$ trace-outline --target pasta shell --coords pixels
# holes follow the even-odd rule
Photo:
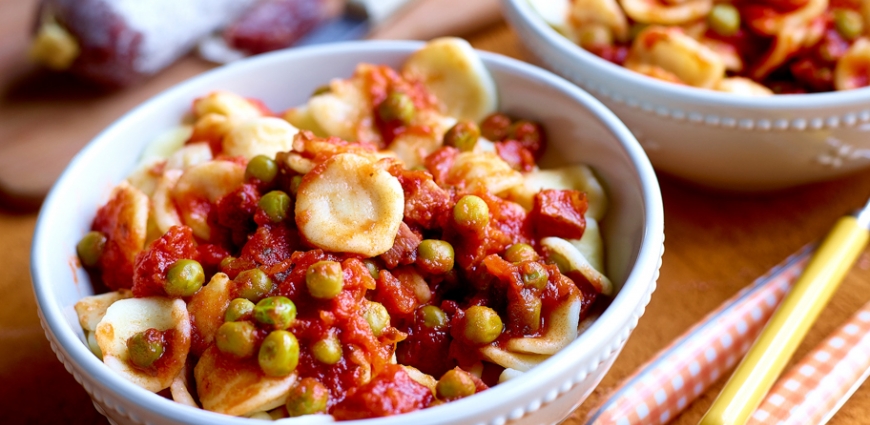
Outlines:
[[[233,156],[239,156],[250,159],[258,155],[263,155],[272,158],[279,152],[291,150],[294,136],[300,131],[288,122],[280,118],[270,117],[261,117],[241,122],[234,126],[230,132],[223,139],[223,150],[226,155]]]
[[[586,226],[583,235],[580,239],[567,239],[583,256],[595,270],[604,270],[604,249],[598,222],[593,218],[586,216]]]
[[[404,193],[398,180],[367,157],[353,153],[344,153],[332,157],[304,177],[298,189],[295,211],[297,225],[304,237],[312,244],[327,251],[355,253],[371,257],[382,254],[391,248],[403,217],[404,205]]]
[[[498,384],[500,384],[505,382],[511,379],[521,376],[524,372],[509,368],[505,368],[499,376]]]
[[[525,195],[519,203],[525,207],[531,208],[534,195],[543,189],[566,189],[584,191],[589,204],[586,213],[586,217],[601,221],[607,210],[609,201],[601,184],[589,167],[584,165],[573,165],[564,167],[536,171],[525,174],[524,186],[527,190]]]
[[[118,246],[121,252],[128,260],[132,264],[137,253],[143,249],[147,235],[147,226],[149,214],[149,202],[147,196],[138,189],[132,186],[127,181],[123,181],[113,189],[110,199],[104,207],[105,211],[113,216],[109,220],[105,220],[106,224],[105,228],[96,229],[106,234],[107,238]]]
[[[556,263],[559,267],[561,272],[567,274],[573,272],[579,272],[594,286],[603,294],[608,296],[613,295],[614,291],[613,285],[607,277],[591,266],[590,262],[583,255],[575,246],[565,239],[554,237],[548,237],[542,239],[540,243],[544,250],[547,258]]]
[[[576,31],[590,24],[600,24],[607,28],[616,39],[621,40],[627,40],[629,36],[629,25],[625,14],[618,4],[616,0],[574,0],[571,9],[570,16]]]
[[[741,77],[730,77],[722,80],[715,86],[715,90],[726,92],[739,95],[750,96],[769,96],[774,94],[770,89],[750,79]]]
[[[165,168],[167,170],[185,170],[193,166],[201,164],[213,160],[212,150],[207,143],[198,142],[185,145],[168,157]]]
[[[329,92],[312,97],[308,103],[308,109],[314,122],[329,136],[336,136],[344,140],[352,142],[360,140],[373,141],[380,141],[380,136],[372,127],[374,121],[371,102],[368,95],[365,80],[362,75],[358,75],[353,78],[346,80],[335,79],[331,83]],[[364,68],[362,73],[358,70],[358,74],[364,74]]]
[[[747,25],[760,34],[771,36],[783,35],[796,29],[809,26],[812,21],[824,13],[828,7],[829,0],[808,0],[804,5],[794,10],[784,13],[775,13],[773,8],[766,8],[771,13],[763,13],[746,17]]]
[[[321,127],[315,119],[308,105],[307,104],[299,107],[289,109],[283,113],[283,118],[295,127],[301,130],[310,131],[319,137],[327,137],[328,135],[326,131]]]
[[[642,31],[635,39],[625,61],[626,68],[642,71],[644,65],[657,67],[672,74],[684,83],[696,87],[711,88],[725,76],[725,66],[721,58],[713,51],[696,40],[686,35],[678,28],[668,28],[657,26],[650,26]]]
[[[198,203],[204,201],[213,203],[220,197],[236,189],[243,183],[245,167],[234,162],[216,160],[194,166],[185,171],[178,180],[172,192],[173,199],[178,207],[181,219],[184,224],[192,228],[195,235],[200,238],[206,240],[210,240],[210,228],[207,222],[207,217],[194,206]]]
[[[862,37],[855,41],[845,54],[837,63],[834,74],[834,85],[837,90],[846,90],[858,88],[866,86],[870,75],[870,38]]]
[[[162,173],[165,168],[163,164],[175,153],[184,146],[185,141],[190,137],[192,130],[191,126],[183,125],[165,132],[156,138],[146,146],[135,169],[127,179],[131,185],[137,188],[149,197],[152,194]]]
[[[232,119],[246,119],[258,117],[263,115],[263,111],[258,107],[246,99],[236,94],[223,91],[215,91],[204,97],[199,98],[194,101],[193,106],[194,113],[197,118],[202,117],[210,113],[222,115]]]
[[[181,170],[167,170],[159,180],[151,198],[151,217],[160,235],[164,234],[172,227],[181,224],[181,220],[172,197],[172,191],[183,173]]]
[[[466,188],[473,191],[478,188],[485,189],[494,194],[499,194],[524,183],[523,175],[514,169],[495,153],[491,152],[463,152],[458,155],[447,175],[446,182],[453,185],[464,184]]]
[[[297,373],[292,373],[284,377],[271,377],[264,374],[254,358],[239,360],[221,353],[213,344],[205,351],[194,369],[194,374],[197,390],[203,409],[234,416],[244,416],[257,412],[267,411],[282,405],[297,379]]]
[[[529,0],[529,2],[538,15],[542,17],[546,23],[561,33],[566,34],[571,31],[568,19],[571,9],[571,0]]]
[[[233,298],[232,297],[230,281],[227,275],[223,273],[216,273],[202,289],[192,296],[187,306],[191,321],[195,326],[199,341],[202,347],[210,345],[213,341],[218,328],[223,324],[226,310]]]
[[[685,24],[706,17],[712,9],[713,4],[713,0],[689,0],[677,2],[672,2],[661,0],[619,0],[626,14],[635,21],[648,24],[669,25],[676,25]]]
[[[509,352],[532,354],[552,355],[572,342],[577,336],[577,329],[581,310],[582,296],[577,290],[570,292],[567,299],[554,309],[547,318],[547,331],[543,336],[532,338],[513,338],[507,341],[505,347]]]
[[[479,122],[496,110],[498,99],[494,80],[475,51],[467,41],[457,38],[436,38],[429,42],[422,48],[411,54],[403,66],[402,74],[412,80],[422,81],[430,93],[434,94],[441,103],[445,114],[458,119]]]
[[[436,393],[437,380],[432,376],[422,372],[412,366],[402,365],[409,377],[416,382],[430,389],[433,395],[437,394]]]
[[[770,49],[760,61],[755,65],[750,74],[753,79],[761,80],[785,63],[800,51],[804,45],[807,36],[807,32],[805,28],[796,28],[782,33],[776,36]]]
[[[135,384],[152,392],[157,392],[169,387],[173,380],[180,372],[184,365],[189,351],[191,327],[187,309],[183,300],[158,297],[130,298],[116,301],[107,310],[105,315],[98,325],[95,334],[97,342],[103,354],[103,361],[110,368]],[[167,348],[160,360],[161,366],[154,371],[143,371],[131,365],[126,344],[127,340],[134,335],[151,328],[163,331],[174,329],[172,340],[168,341]]]
[[[718,55],[725,66],[726,70],[737,72],[741,72],[744,67],[743,60],[734,45],[710,38],[706,37],[699,38],[700,42]]]
[[[170,391],[173,401],[189,406],[199,408],[199,406],[189,391],[190,385],[188,377],[188,372],[189,370],[187,365],[185,365],[174,379],[170,385]]]
[[[79,322],[83,330],[92,332],[96,330],[97,324],[101,321],[110,305],[119,300],[132,297],[132,292],[126,288],[120,290],[97,295],[84,297],[75,304],[74,308],[79,319]]]
[[[519,353],[511,352],[497,347],[493,345],[487,345],[479,350],[484,359],[501,366],[523,372],[527,371],[541,363],[550,357],[550,355]]]

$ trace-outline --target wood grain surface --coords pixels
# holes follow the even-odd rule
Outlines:
[[[635,369],[730,296],[807,243],[820,239],[836,219],[862,205],[870,194],[870,171],[833,181],[762,195],[735,195],[697,188],[660,175],[665,211],[666,248],[656,294],[620,357],[593,395],[565,423],[582,425],[587,411]],[[195,58],[184,59],[142,86],[115,93],[95,93],[66,78],[39,72],[25,61],[27,31],[35,0],[0,0],[0,168],[6,176],[17,170],[39,168],[47,156],[69,157],[97,132],[133,106],[170,85],[211,67]],[[21,210],[21,198],[14,209],[7,199],[0,209],[0,290],[4,294],[0,317],[0,424],[106,424],[106,420],[95,411],[86,393],[57,361],[39,325],[28,272],[30,242],[37,217],[33,210]],[[870,256],[865,251],[795,356],[799,359],[870,298]],[[479,48],[530,60],[513,32],[501,22],[463,35]],[[865,384],[830,422],[834,425],[858,425],[870,422],[870,388]],[[696,424],[723,384],[725,377],[671,423],[682,425]]]

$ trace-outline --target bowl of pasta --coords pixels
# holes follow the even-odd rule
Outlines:
[[[60,361],[91,396],[96,409],[116,424],[242,424],[257,419],[305,423],[331,422],[449,424],[557,423],[593,391],[623,346],[654,291],[663,248],[662,204],[656,177],[641,147],[620,121],[597,100],[561,78],[520,61],[476,51],[464,40],[448,38],[427,42],[360,42],[284,51],[241,61],[184,82],[134,109],[93,140],[70,164],[44,203],[33,240],[32,277],[42,325]]]
[[[635,133],[657,170],[706,186],[743,191],[770,190],[835,178],[870,166],[870,140],[864,136],[870,125],[868,74],[870,59],[870,10],[863,2],[815,0],[716,1],[604,0],[504,0],[505,15],[532,53],[546,66],[592,93],[615,113]]]

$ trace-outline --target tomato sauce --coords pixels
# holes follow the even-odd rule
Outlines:
[[[254,297],[283,296],[293,301],[297,314],[287,330],[297,338],[300,349],[296,372],[299,378],[314,378],[329,391],[328,412],[340,420],[387,416],[425,408],[435,401],[432,390],[412,379],[408,372],[391,359],[437,378],[453,368],[484,370],[481,376],[473,378],[479,392],[496,383],[503,368],[485,361],[479,351],[485,346],[465,337],[466,311],[473,306],[486,306],[498,314],[505,326],[492,345],[503,348],[511,338],[539,337],[548,333],[548,316],[572,295],[581,294],[583,315],[599,296],[594,286],[579,273],[563,275],[555,265],[539,260],[512,263],[503,258],[506,248],[523,242],[538,250],[541,237],[581,238],[585,230],[586,194],[571,190],[543,190],[535,196],[531,211],[476,186],[445,180],[460,151],[452,147],[441,147],[424,158],[425,169],[410,170],[387,160],[380,163],[400,184],[404,196],[403,217],[390,250],[370,259],[356,254],[326,252],[311,245],[296,226],[308,218],[290,215],[274,223],[258,205],[262,196],[272,190],[282,190],[295,201],[292,181],[301,174],[286,165],[287,153],[276,155],[280,175],[272,182],[248,181],[213,202],[197,197],[177,200],[179,210],[208,225],[208,238],[186,226],[176,226],[128,259],[126,249],[110,238],[96,270],[112,288],[131,286],[136,297],[165,296],[166,271],[179,259],[196,259],[204,268],[207,280],[220,271],[231,279],[228,290],[209,302],[210,312],[251,290],[251,283],[238,278],[242,272],[259,268],[274,284]],[[517,170],[531,171],[546,148],[546,135],[539,124],[494,113],[482,123],[482,132],[491,135],[498,155]],[[379,120],[376,108],[393,90],[408,94],[417,109],[437,108],[437,101],[418,83],[382,66],[365,66],[360,69],[373,105],[376,126],[385,143],[410,132],[428,133],[432,129]],[[303,183],[322,172],[326,159],[343,152],[375,152],[375,144],[352,144],[336,138],[319,138],[308,132],[294,139],[294,152],[316,164],[302,179]],[[306,279],[309,267],[322,260],[341,263],[342,289],[335,297],[324,299],[311,296]],[[447,242],[453,250],[453,268],[447,271],[417,265],[431,260],[418,258],[418,246],[428,238]],[[453,208],[463,196],[477,196],[486,204],[488,221],[478,226],[462,227],[455,222]],[[200,334],[221,325],[206,321],[204,312],[198,330],[193,316],[192,341],[174,342],[178,335],[163,335],[168,344],[192,344],[194,357],[205,352],[214,336]],[[332,365],[317,359],[313,347],[326,338],[340,342],[341,358]],[[106,232],[117,227],[116,219],[120,206],[111,202],[99,210],[93,229]],[[366,309],[379,302],[389,315],[389,320],[376,336]],[[254,323],[256,347],[276,328],[247,315],[240,319]],[[432,305],[444,313],[435,324],[426,322],[423,311],[433,312]],[[544,274],[534,286],[526,282],[532,269]]]

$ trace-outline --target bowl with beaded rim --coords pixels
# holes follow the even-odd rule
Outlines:
[[[562,420],[590,394],[612,364],[643,313],[655,286],[663,250],[663,215],[660,191],[651,164],[629,130],[599,101],[567,81],[537,67],[490,53],[478,52],[495,82],[501,111],[539,121],[549,132],[549,149],[543,160],[555,165],[581,163],[590,165],[608,194],[610,207],[601,225],[607,271],[617,291],[606,311],[573,342],[529,372],[468,398],[393,417],[362,421],[358,423],[402,424],[412,422],[420,424],[506,424],[556,423]],[[90,350],[73,307],[78,300],[94,293],[88,274],[77,266],[76,243],[90,228],[97,206],[105,201],[111,189],[129,174],[149,141],[178,122],[196,98],[217,88],[260,100],[274,111],[302,104],[314,90],[331,79],[351,77],[357,64],[363,62],[398,66],[423,44],[416,42],[383,41],[346,43],[283,51],[252,58],[205,73],[165,91],[126,114],[87,145],[70,164],[47,197],[40,214],[33,242],[31,273],[42,326],[58,358],[93,399],[94,406],[114,424],[250,423],[248,419],[223,415],[183,405],[139,387],[105,366]]]
[[[750,97],[668,83],[642,75],[607,61],[577,46],[546,23],[527,0],[503,0],[503,8],[507,19],[529,51],[547,67],[593,94],[614,112],[630,129],[644,148],[657,170],[704,186],[737,191],[757,191],[772,190],[836,178],[870,166],[870,139],[866,136],[870,128],[870,88],[831,92]]]

